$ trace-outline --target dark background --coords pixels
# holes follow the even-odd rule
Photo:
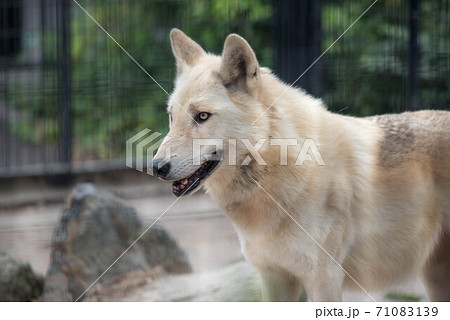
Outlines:
[[[146,127],[165,134],[169,126],[165,111],[167,96],[72,0],[0,0],[0,177],[68,175],[79,172],[125,168],[125,141]],[[267,0],[153,1],[135,0],[79,0],[81,5],[169,92],[173,89],[174,63],[168,38],[170,28],[178,27],[202,45],[207,51],[220,53],[226,36],[232,32],[240,34],[250,42],[262,66],[268,66],[286,82],[293,82],[372,4],[373,0],[344,1],[332,0],[275,1]],[[332,111],[359,116],[419,109],[448,109],[450,105],[450,0],[380,0],[295,84],[322,98]]]

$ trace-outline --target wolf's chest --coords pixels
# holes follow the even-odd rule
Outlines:
[[[271,232],[268,230],[262,230],[259,232],[246,232],[235,225],[239,238],[243,255],[247,260],[257,268],[264,267],[268,267],[281,268],[292,271],[297,269],[301,266],[315,259],[315,250],[311,250],[309,243],[300,230],[287,228],[280,232]]]

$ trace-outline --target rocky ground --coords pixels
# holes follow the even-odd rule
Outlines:
[[[157,270],[152,271],[156,276],[149,274],[140,274],[135,277],[136,284],[121,284],[129,289],[125,298],[112,295],[110,300],[145,301],[260,301],[258,278],[255,270],[244,261],[240,251],[238,238],[230,222],[208,196],[200,194],[178,200],[171,196],[143,196],[138,192],[136,197],[129,197],[125,202],[136,208],[143,225],[148,225],[170,207],[159,222],[187,253],[193,269],[192,274],[161,277]],[[50,262],[50,250],[53,230],[61,215],[62,204],[42,204],[0,209],[0,251],[4,251],[29,263],[37,273],[45,275]],[[378,301],[394,300],[426,300],[423,288],[415,278],[406,284],[374,295]],[[346,293],[344,299],[351,301],[370,301],[366,295],[359,293]],[[94,288],[99,295],[102,291],[95,287]],[[96,300],[105,300],[103,297]]]

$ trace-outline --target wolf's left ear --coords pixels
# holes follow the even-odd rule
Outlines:
[[[170,39],[173,53],[176,59],[177,71],[177,75],[180,75],[187,65],[193,67],[202,56],[206,55],[206,53],[201,47],[201,46],[194,41],[180,30],[175,28],[170,31]]]
[[[249,94],[253,94],[259,83],[260,75],[260,68],[255,55],[252,49],[245,39],[235,34],[231,34],[226,38],[222,55],[222,62],[220,70],[220,75],[224,85],[228,89],[234,91],[244,91]]]

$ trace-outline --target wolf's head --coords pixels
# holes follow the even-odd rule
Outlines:
[[[266,119],[252,125],[264,110],[259,98],[260,93],[261,73],[266,72],[261,70],[255,55],[248,43],[240,36],[232,34],[226,38],[221,56],[208,54],[195,42],[178,29],[173,29],[170,34],[172,49],[176,60],[177,74],[174,91],[170,97],[167,108],[170,120],[170,130],[153,161],[154,170],[159,177],[172,182],[174,195],[178,196],[189,193],[199,188],[205,180],[220,173],[230,175],[235,171],[231,166],[247,156],[248,151],[241,142],[242,137],[254,142],[263,137],[268,126]]]

